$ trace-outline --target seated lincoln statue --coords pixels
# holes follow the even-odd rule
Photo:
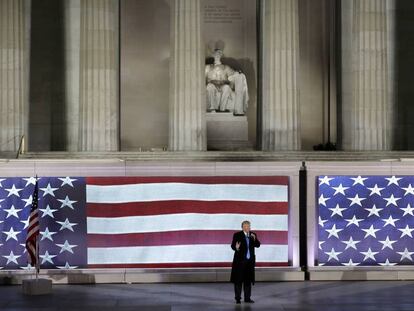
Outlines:
[[[215,49],[213,54],[214,60],[214,64],[206,65],[205,73],[207,88],[206,92],[207,108],[207,112],[232,112],[236,116],[244,116],[247,110],[249,97],[246,78],[244,74],[233,69],[229,65],[222,64],[221,59],[223,55],[223,51],[220,49]]]

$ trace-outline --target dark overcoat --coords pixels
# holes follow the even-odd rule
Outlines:
[[[255,248],[260,247],[260,242],[256,234],[256,240],[250,234],[249,240],[250,260],[246,260],[247,250],[247,244],[244,232],[242,231],[234,233],[232,242],[231,247],[234,251],[233,263],[232,264],[231,279],[230,281],[234,283],[246,282],[250,282],[254,284],[255,280]],[[236,248],[236,243],[241,243],[238,251]]]

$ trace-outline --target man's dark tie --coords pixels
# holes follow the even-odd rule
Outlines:
[[[249,239],[248,235],[245,236],[247,245],[247,250],[246,259],[249,260],[250,258],[250,254],[249,243]]]

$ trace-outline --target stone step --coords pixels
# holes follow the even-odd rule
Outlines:
[[[292,151],[274,152],[252,151],[225,151],[189,152],[179,152],[157,151],[155,152],[30,152],[20,155],[18,159],[115,159],[145,161],[229,161],[380,161],[396,161],[405,160],[407,161],[414,160],[414,151],[393,151],[381,152],[377,151],[367,152],[324,151],[302,151],[298,152]]]
[[[17,157],[17,153],[15,152],[8,152],[2,151],[4,152],[0,152],[0,159],[13,159]]]

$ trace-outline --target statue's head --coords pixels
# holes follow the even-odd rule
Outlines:
[[[215,49],[212,55],[214,57],[215,63],[220,62],[223,55],[223,50],[221,49]]]

